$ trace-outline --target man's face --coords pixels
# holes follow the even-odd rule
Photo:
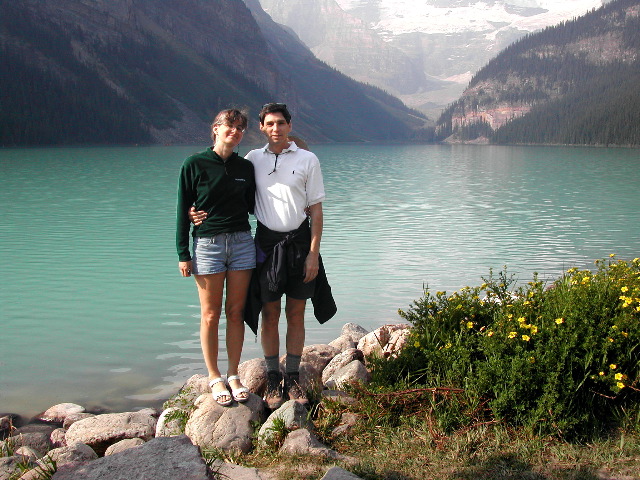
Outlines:
[[[283,146],[288,144],[288,134],[292,131],[291,123],[287,123],[282,113],[278,112],[276,113],[270,113],[265,116],[263,122],[260,126],[261,131],[266,135],[270,146]]]

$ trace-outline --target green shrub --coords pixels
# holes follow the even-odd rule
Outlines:
[[[439,291],[434,295],[427,289],[423,297],[399,314],[413,325],[411,343],[396,360],[374,362],[374,381],[381,383],[395,377],[403,384],[419,384],[428,387],[453,387],[465,389],[467,401],[478,404],[488,403],[488,416],[514,426],[523,426],[537,433],[552,433],[571,438],[586,438],[619,424],[637,429],[640,373],[640,258],[630,262],[618,260],[612,255],[609,260],[597,260],[594,271],[571,268],[559,279],[547,285],[536,277],[528,284],[512,289],[516,281],[504,270],[496,276],[491,273],[481,286],[464,288],[450,295]]]

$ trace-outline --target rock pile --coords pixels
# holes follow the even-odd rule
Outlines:
[[[344,456],[322,444],[316,436],[306,406],[290,400],[273,412],[268,411],[261,397],[266,387],[266,367],[263,359],[253,359],[240,365],[240,377],[251,392],[248,402],[223,407],[213,400],[204,375],[195,375],[188,380],[175,397],[166,402],[167,407],[162,413],[150,408],[135,412],[88,414],[82,406],[66,403],[53,406],[29,424],[16,429],[12,425],[15,415],[0,415],[0,458],[0,479],[39,480],[45,478],[56,480],[152,480],[195,480],[217,478],[232,478],[242,480],[268,480],[269,473],[216,460],[207,466],[201,454],[202,449],[217,449],[247,453],[256,448],[268,448],[280,443],[279,452],[284,454],[321,456],[348,464],[354,460]],[[301,364],[301,377],[304,387],[321,401],[325,399],[344,402],[356,402],[340,389],[351,382],[367,382],[371,379],[364,360],[372,355],[387,357],[396,355],[408,338],[408,325],[386,325],[370,333],[356,324],[346,324],[338,338],[326,345],[312,345],[304,348]],[[333,467],[325,473],[323,480],[358,479],[354,475],[338,467]],[[352,414],[345,414],[333,435],[345,435],[358,419]],[[255,433],[256,425],[260,425],[257,437]]]

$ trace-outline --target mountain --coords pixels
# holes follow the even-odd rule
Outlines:
[[[259,0],[262,7],[276,21],[290,27],[318,58],[353,78],[379,87],[397,96],[408,105],[431,114],[440,110],[459,96],[474,73],[507,46],[527,34],[581,15],[594,8],[602,6],[604,0],[486,0],[481,2],[466,0],[286,0]]]
[[[200,143],[209,141],[208,126],[215,112],[229,106],[246,107],[250,112],[251,121],[247,141],[262,141],[254,120],[261,105],[269,101],[287,102],[294,115],[294,132],[312,142],[405,140],[412,128],[424,124],[424,118],[407,108],[397,99],[376,88],[356,82],[320,61],[289,31],[276,24],[266,15],[250,11],[243,2],[235,0],[72,0],[0,0],[0,55],[3,67],[3,80],[0,86],[0,141],[1,145],[148,143]]]
[[[492,142],[513,144],[534,143],[605,145],[640,145],[640,11],[640,0],[616,0],[579,18],[528,36],[512,45],[491,61],[475,75],[459,100],[453,103],[442,115],[438,121],[437,131],[441,137],[465,141],[486,137]]]

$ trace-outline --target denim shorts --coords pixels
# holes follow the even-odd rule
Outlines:
[[[246,270],[255,268],[256,262],[255,245],[250,231],[241,231],[243,232],[223,233],[210,237],[194,237],[193,243],[192,274],[199,275],[217,274],[229,270]]]

